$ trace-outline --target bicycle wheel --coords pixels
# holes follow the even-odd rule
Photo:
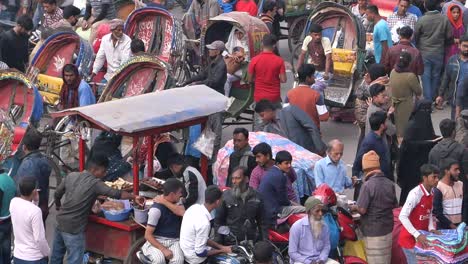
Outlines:
[[[302,16],[295,18],[292,23],[288,30],[288,42],[289,52],[293,52],[297,45],[300,44],[302,35],[307,23],[307,16]]]
[[[62,170],[61,172],[60,168],[56,162],[50,157],[46,157],[51,168],[51,173],[49,179],[49,191],[52,190],[56,190],[59,185],[61,184],[63,177]],[[54,199],[53,199],[49,202],[48,207],[51,208],[54,204]]]
[[[146,241],[147,240],[143,237],[141,237],[133,243],[133,244],[129,250],[128,254],[124,261],[123,260],[123,264],[135,264],[140,263],[140,261],[137,256],[137,252],[141,250],[141,248],[144,244]]]

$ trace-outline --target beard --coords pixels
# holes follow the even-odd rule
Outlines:
[[[310,216],[309,219],[310,224],[311,228],[311,232],[314,238],[315,239],[319,239],[320,236],[322,232],[324,223],[322,220],[317,220],[312,216]]]
[[[235,198],[240,199],[242,194],[247,190],[247,186],[248,187],[246,182],[243,182],[238,185],[239,186],[234,186],[232,189],[233,193]]]
[[[461,53],[463,56],[467,56],[468,58],[468,51],[461,51]]]

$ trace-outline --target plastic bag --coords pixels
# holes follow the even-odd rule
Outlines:
[[[212,157],[213,152],[214,148],[214,143],[216,136],[216,134],[209,128],[205,128],[202,132],[199,138],[197,139],[193,145],[193,147],[199,151],[203,154],[208,157]]]

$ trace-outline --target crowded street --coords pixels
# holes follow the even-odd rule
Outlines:
[[[468,2],[462,0],[132,0],[0,0],[0,264],[168,264],[437,264],[468,263],[468,66]]]

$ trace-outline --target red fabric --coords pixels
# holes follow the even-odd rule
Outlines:
[[[407,264],[406,258],[399,244],[399,235],[401,231],[402,227],[402,225],[399,219],[399,215],[401,211],[401,207],[393,209],[393,211],[394,227],[392,233],[392,249],[391,260],[391,264]]]
[[[413,210],[410,214],[409,219],[412,224],[416,230],[428,230],[430,214],[432,210],[433,205],[433,196],[432,192],[429,196],[423,195],[420,201]],[[406,248],[410,249],[414,248],[416,243],[415,239],[403,226],[400,235],[399,239],[399,243],[402,248]],[[419,188],[425,188],[421,185],[419,185]],[[427,191],[421,190],[425,193]]]
[[[264,51],[258,55],[253,58],[249,65],[248,71],[250,75],[254,75],[255,84],[254,95],[254,101],[257,102],[263,99],[267,99],[273,102],[277,102],[281,101],[280,92],[280,87],[281,85],[279,75],[285,73],[285,65],[283,59],[272,52],[266,52]]]
[[[320,93],[306,85],[301,85],[294,88],[287,93],[287,97],[290,104],[294,105],[306,112],[309,116],[314,122],[320,130],[320,119],[319,115],[317,111],[317,104],[320,98]]]
[[[258,9],[257,6],[254,1],[250,0],[239,0],[235,6],[235,11],[244,12],[250,13],[248,14],[255,17],[256,17],[258,13]]]

